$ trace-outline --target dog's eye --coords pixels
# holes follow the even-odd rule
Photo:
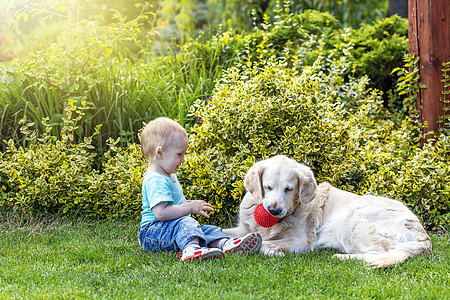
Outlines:
[[[284,190],[285,193],[287,193],[293,190],[291,189],[293,188],[288,187],[287,186]]]
[[[265,189],[269,191],[273,190],[272,189],[272,187],[267,185],[266,187],[265,185]]]

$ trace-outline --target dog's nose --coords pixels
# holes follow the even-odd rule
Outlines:
[[[282,211],[282,209],[280,208],[275,208],[271,206],[268,206],[268,212],[274,216],[275,216],[279,215]]]

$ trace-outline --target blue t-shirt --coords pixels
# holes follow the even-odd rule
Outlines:
[[[141,216],[142,214],[142,220],[140,226],[142,226],[157,220],[152,210],[153,207],[162,202],[168,202],[169,204],[176,205],[187,202],[184,196],[181,186],[174,173],[171,178],[154,171],[146,171],[144,174],[142,189],[143,198],[142,199],[143,202]]]

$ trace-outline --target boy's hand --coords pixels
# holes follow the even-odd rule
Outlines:
[[[185,216],[189,214],[199,214],[209,218],[208,214],[204,211],[214,211],[213,206],[205,201],[201,200],[188,200],[187,203],[176,205],[172,205],[167,202],[162,202],[153,207],[152,210],[156,218],[160,221],[166,221],[171,220]]]
[[[209,215],[204,211],[214,211],[214,210],[213,206],[205,201],[201,200],[189,200],[188,202],[191,206],[192,210],[192,214],[199,214],[205,217],[209,218]]]

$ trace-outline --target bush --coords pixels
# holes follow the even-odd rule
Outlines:
[[[282,153],[301,161],[322,172],[317,174],[319,180],[333,172],[333,167],[356,151],[359,143],[368,142],[369,137],[362,134],[368,128],[373,128],[381,106],[379,94],[367,90],[367,78],[353,79],[346,83],[341,75],[347,72],[348,64],[344,59],[335,62],[327,74],[322,72],[321,60],[306,69],[300,74],[274,61],[258,64],[248,67],[230,69],[219,83],[212,102],[205,104],[199,103],[195,114],[203,120],[203,124],[192,129],[188,159],[182,169],[181,181],[184,185],[187,198],[209,199],[219,209],[211,215],[224,222],[228,216],[225,212],[235,213],[244,191],[242,180],[246,171],[256,160]]]
[[[264,30],[258,29],[248,35],[239,35],[228,32],[211,37],[206,34],[179,49],[174,50],[172,56],[156,58],[148,51],[150,40],[138,38],[143,15],[132,21],[102,26],[97,19],[84,20],[71,30],[71,35],[58,42],[51,42],[45,47],[31,54],[0,65],[0,139],[13,139],[16,144],[27,145],[23,135],[17,130],[19,121],[24,116],[35,121],[34,127],[42,133],[46,127],[39,121],[48,115],[55,136],[59,136],[62,124],[63,108],[68,98],[86,100],[89,107],[76,132],[77,141],[82,141],[83,137],[92,135],[96,125],[103,124],[93,141],[97,152],[96,167],[100,168],[100,161],[107,148],[106,139],[121,137],[120,146],[125,149],[127,142],[138,143],[137,132],[147,120],[163,115],[177,119],[188,129],[194,120],[185,115],[195,99],[211,97],[216,82],[224,70],[237,63],[258,62],[274,56],[282,58],[292,66],[296,65],[300,70],[305,66],[310,66],[320,56],[339,59],[343,51],[353,53],[348,57],[355,66],[356,77],[363,76],[366,72],[376,88],[385,91],[389,90],[395,80],[390,73],[390,67],[400,66],[402,54],[407,51],[407,42],[404,30],[405,20],[393,17],[356,30],[343,31],[337,28],[337,20],[331,14],[308,10],[296,15],[282,10],[264,24]],[[398,97],[393,94],[391,103],[399,103]],[[130,51],[130,47],[142,49],[139,53]],[[4,152],[6,145],[0,142],[0,150]]]
[[[120,141],[118,140],[109,142],[110,149],[105,155],[102,173],[94,178],[93,182],[89,189],[86,204],[87,209],[90,214],[104,218],[121,217],[138,216],[141,211],[142,203],[142,178],[147,166],[147,162],[143,159],[139,145],[135,144],[130,144],[126,149],[116,148],[116,144]]]
[[[263,25],[264,29],[256,29],[248,35],[244,36],[227,32],[217,36],[208,44],[200,39],[187,44],[185,53],[200,58],[204,61],[209,61],[211,57],[217,58],[212,63],[211,67],[217,63],[228,67],[233,63],[257,62],[269,59],[274,56],[278,57],[301,70],[306,66],[311,66],[318,57],[326,57],[330,59],[338,59],[342,56],[346,56],[353,66],[354,77],[368,76],[370,80],[370,87],[383,91],[384,106],[389,108],[391,112],[397,112],[403,108],[403,99],[396,93],[397,77],[390,72],[394,69],[402,66],[402,58],[408,51],[408,26],[407,19],[400,18],[396,15],[376,21],[371,24],[364,24],[358,29],[347,28],[343,29],[337,27],[337,19],[328,13],[308,10],[299,14],[285,13],[281,12],[272,19],[268,19]]]
[[[368,88],[368,78],[346,78],[350,65],[344,56],[340,60],[335,60],[324,73],[320,59],[311,67],[306,67],[301,74],[281,63],[273,61],[230,69],[220,81],[211,102],[198,102],[194,112],[202,121],[201,126],[194,127],[190,138],[189,155],[181,170],[181,179],[187,198],[209,200],[216,208],[211,220],[221,222],[228,221],[237,210],[244,192],[242,181],[246,171],[255,161],[279,154],[285,154],[312,167],[318,182],[327,181],[340,188],[360,194],[370,193],[388,196],[402,201],[414,211],[429,230],[448,226],[450,205],[450,173],[446,163],[449,159],[449,139],[442,136],[435,146],[428,144],[422,149],[415,145],[413,128],[407,119],[401,124],[395,124],[385,117],[380,94]]]
[[[227,31],[213,36],[211,40],[205,41],[203,36],[186,44],[184,47],[186,54],[206,60],[206,66],[212,68],[214,64],[218,64],[225,65],[229,67],[237,63],[256,62],[267,59],[274,56],[282,57],[292,62],[300,48],[304,43],[310,41],[313,37],[317,37],[328,34],[331,30],[336,29],[337,20],[333,16],[328,13],[313,11],[308,10],[300,14],[281,14],[275,17],[273,20],[269,19],[263,24],[264,29],[255,28],[252,32],[246,35],[237,34]],[[207,65],[212,57],[215,58],[211,65]],[[288,54],[293,55],[290,59]]]
[[[102,173],[92,168],[95,155],[92,143],[93,136],[86,138],[80,143],[74,143],[74,132],[77,128],[79,121],[83,118],[86,107],[84,102],[79,108],[73,101],[69,101],[66,111],[66,115],[63,119],[64,124],[61,131],[61,138],[51,135],[52,127],[43,120],[43,124],[47,125],[45,133],[41,136],[34,130],[29,129],[35,125],[23,119],[22,133],[27,137],[28,147],[16,147],[11,139],[7,144],[7,150],[0,154],[0,174],[1,182],[0,207],[5,208],[9,207],[21,210],[25,212],[44,212],[66,216],[79,214],[100,217],[123,217],[137,214],[141,205],[140,191],[141,185],[141,177],[145,169],[146,165],[141,156],[139,147],[133,144],[124,151],[114,146],[119,142],[113,140],[110,144],[111,149],[106,153]],[[97,126],[95,134],[100,132]]]
[[[328,53],[337,58],[343,54],[343,51],[348,51],[350,55],[350,59],[355,67],[355,77],[368,76],[370,79],[370,87],[378,89],[384,92],[384,104],[394,112],[402,108],[402,101],[396,94],[397,77],[391,74],[392,69],[402,66],[402,58],[408,51],[408,21],[396,15],[391,17],[376,21],[372,24],[364,24],[358,29],[351,29],[337,30],[324,39],[325,45],[324,50],[315,50],[309,57],[309,63],[313,62],[318,56],[322,56]],[[339,47],[343,47],[341,51],[336,51]],[[389,100],[389,96],[394,97]]]
[[[215,209],[208,223],[224,224],[233,220],[244,192],[243,179],[247,171],[256,161],[278,154],[285,154],[311,167],[319,182],[328,181],[335,186],[359,194],[369,193],[388,196],[402,201],[416,213],[428,229],[448,228],[450,205],[450,139],[443,133],[420,148],[417,144],[417,129],[408,118],[401,123],[393,123],[384,111],[380,93],[368,88],[368,78],[349,78],[349,62],[345,56],[340,59],[324,64],[320,58],[312,67],[305,67],[301,73],[287,66],[286,62],[274,60],[245,65],[229,69],[218,84],[212,101],[199,100],[192,111],[200,122],[192,128],[186,163],[181,167],[179,176],[187,199],[204,199],[213,204]],[[138,145],[130,144],[125,150],[117,147],[119,140],[109,140],[109,151],[105,154],[101,172],[92,168],[94,157],[92,136],[79,143],[74,143],[74,135],[80,119],[84,117],[85,103],[79,107],[71,100],[67,106],[60,139],[51,134],[51,126],[46,123],[46,132],[42,136],[29,129],[34,125],[23,120],[22,132],[27,138],[28,148],[20,147],[8,140],[7,151],[0,154],[0,208],[11,207],[25,211],[35,211],[71,215],[79,214],[104,218],[138,216],[141,205],[141,179],[146,167]]]
[[[29,130],[34,126],[33,122],[28,123],[26,118],[21,120],[22,125],[21,131],[27,138],[28,148],[16,147],[11,139],[7,143],[7,150],[0,154],[0,172],[2,188],[5,195],[1,200],[0,206],[7,207],[18,207],[25,211],[44,210],[54,214],[59,211],[63,213],[76,211],[82,208],[83,199],[90,185],[88,178],[91,173],[97,173],[91,168],[95,154],[91,150],[92,137],[85,138],[84,142],[76,145],[72,144],[77,124],[84,114],[83,109],[77,108],[71,100],[66,110],[67,116],[64,120],[64,124],[61,133],[61,139],[58,139],[50,134],[52,128],[48,123],[48,118],[42,121],[46,128],[43,135],[39,136],[35,130]],[[71,118],[77,113],[76,119]]]

